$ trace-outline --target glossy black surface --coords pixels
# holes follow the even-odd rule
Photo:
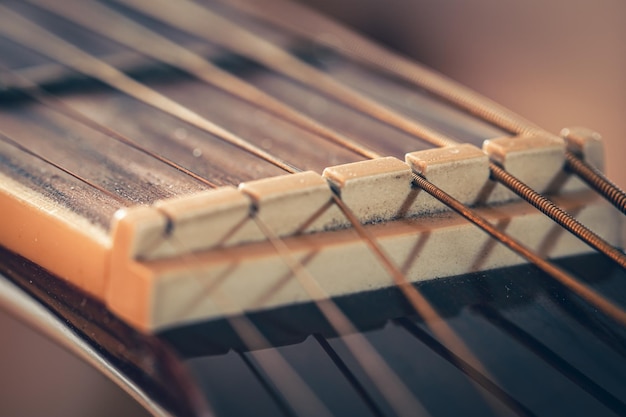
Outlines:
[[[626,409],[626,331],[529,266],[429,281],[418,286],[481,363],[482,369],[476,369],[437,338],[410,309],[397,290],[387,290],[341,298],[336,301],[363,331],[366,337],[432,416],[476,415],[603,416],[623,415]],[[258,361],[268,350],[250,350],[241,343],[225,321],[216,321],[165,332],[156,338],[135,332],[106,311],[103,306],[21,258],[2,250],[0,272],[18,284],[50,309],[51,313],[63,318],[72,329],[145,390],[156,402],[177,415],[193,415],[200,412],[197,388],[216,415],[289,415],[293,412]],[[336,335],[317,313],[314,305],[302,305],[249,315],[279,352],[335,415],[394,415],[380,395],[376,383],[366,376],[342,340],[350,335]],[[621,305],[626,307],[626,273],[598,256],[590,255],[560,262],[595,288]],[[296,415],[308,415],[305,404]]]

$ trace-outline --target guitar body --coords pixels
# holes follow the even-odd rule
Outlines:
[[[414,415],[452,416],[469,415],[613,416],[626,414],[626,331],[531,265],[516,266],[452,276],[416,284],[419,291],[425,295],[442,317],[438,320],[453,329],[482,366],[458,355],[436,337],[437,333],[414,312],[399,289],[385,288],[332,298],[370,345],[374,347],[422,407]],[[356,336],[349,334],[337,335],[312,301],[249,313],[244,317],[256,326],[272,347],[260,349],[243,341],[229,320],[217,319],[158,330],[155,335],[145,335],[109,312],[103,301],[78,289],[7,249],[0,250],[0,276],[15,291],[43,306],[53,319],[65,324],[91,354],[81,357],[106,375],[111,368],[121,370],[127,379],[126,391],[149,394],[139,401],[153,414],[192,415],[207,409],[217,416],[260,415],[319,415],[305,400],[293,405],[281,398],[281,388],[261,365],[278,353],[292,367],[333,415],[396,415],[380,393],[376,381],[367,376],[344,341]],[[626,272],[601,256],[588,254],[559,260],[560,264],[577,275],[582,281],[623,308],[626,307]],[[68,97],[85,88],[93,92],[94,102],[86,95],[76,94],[92,112],[98,107],[99,87],[88,81],[71,79],[68,85],[50,84]],[[180,74],[141,72],[174,91]],[[0,405],[0,414],[14,415],[15,409]],[[322,160],[310,162],[319,171],[328,165]],[[102,415],[120,414],[106,404]],[[33,326],[39,326],[33,319],[25,318]],[[327,345],[338,357],[328,354]],[[128,416],[138,411],[131,407]],[[168,87],[170,77],[176,81]]]

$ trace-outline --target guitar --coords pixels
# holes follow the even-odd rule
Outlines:
[[[149,392],[153,400],[153,412],[167,411],[179,414],[191,413],[203,407],[195,396],[198,387],[184,385],[190,379],[179,374],[212,366],[226,371],[217,378],[210,372],[193,375],[207,390],[209,406],[219,413],[236,414],[245,410],[273,415],[279,412],[292,413],[295,406],[299,413],[315,412],[312,404],[286,401],[287,391],[278,391],[268,369],[262,366],[264,352],[224,354],[229,349],[246,352],[250,349],[223,321],[212,321],[210,327],[164,330],[157,340],[138,333],[104,310],[102,303],[89,298],[72,286],[48,278],[45,272],[7,253],[5,275],[23,285],[32,277],[39,276],[33,295],[71,323],[83,337],[107,352],[105,363],[117,365],[140,381],[150,381],[138,391]],[[428,375],[434,376],[447,369],[445,378],[439,376],[444,386],[451,380],[456,395],[464,400],[454,405],[442,400],[441,394],[429,396],[414,394],[432,414],[454,414],[464,408],[479,413],[550,414],[586,410],[611,413],[621,411],[619,378],[610,377],[598,384],[552,361],[548,370],[533,375],[562,381],[553,372],[575,380],[572,390],[556,391],[565,398],[576,398],[581,389],[587,397],[555,409],[556,400],[540,411],[530,399],[519,400],[510,386],[494,384],[489,372],[479,372],[466,358],[450,356],[453,352],[412,320],[403,318],[386,325],[387,320],[409,316],[413,313],[400,294],[392,289],[382,289],[377,292],[347,297],[337,301],[358,328],[366,331],[365,338],[389,360],[394,374],[400,374],[402,385],[409,385],[413,391],[424,393],[429,381],[416,378],[420,372],[403,371],[406,361],[393,362],[390,358],[404,357],[413,349],[428,347],[440,357],[450,360],[434,367]],[[527,327],[536,311],[547,311],[568,324],[558,326],[565,340],[575,338],[581,343],[578,352],[570,353],[579,363],[585,350],[592,351],[595,358],[609,358],[620,353],[620,330],[614,330],[605,318],[566,296],[567,291],[542,276],[536,276],[532,267],[518,267],[490,273],[480,273],[423,283],[420,288],[449,322],[466,329],[457,330],[468,343],[476,330],[485,332],[492,340],[506,342],[518,337],[531,352],[539,351],[549,358],[551,350],[539,343],[532,333],[541,334],[541,329],[533,328],[530,336],[514,326],[501,313],[512,309],[515,314],[530,314],[521,320]],[[272,351],[286,356],[294,368],[301,368],[316,396],[323,396],[322,407],[331,407],[333,413],[350,413],[393,414],[379,386],[369,381],[341,342],[354,336],[332,337],[335,330],[316,314],[315,306],[310,304],[251,315],[251,319],[278,348]],[[624,272],[603,260],[585,257],[568,261],[592,266],[592,276],[600,270],[605,277]],[[224,377],[233,375],[236,368],[241,370],[235,381],[250,387],[250,401],[238,402],[234,391],[228,391]],[[619,276],[599,280],[598,287],[620,288]],[[333,355],[313,361],[307,361],[321,352],[340,352],[339,361],[328,361]],[[483,328],[487,322],[514,335],[498,339],[491,328]],[[187,370],[181,370],[178,361],[171,352],[172,345],[179,356],[189,356]],[[491,355],[490,348],[475,340],[471,350]],[[124,350],[107,345],[106,340],[126,343]],[[554,312],[557,307],[575,313],[564,318]],[[606,364],[595,363],[597,369],[585,370],[592,373],[611,368]],[[497,378],[507,380],[517,369],[509,369]],[[328,52],[322,49],[320,57],[308,56],[323,63]],[[374,306],[384,306],[386,311],[366,314]],[[404,347],[404,353],[390,349],[390,345]],[[544,296],[555,291],[557,302]],[[418,343],[407,339],[407,335],[417,335]],[[182,386],[172,387],[171,380],[181,381]],[[470,384],[462,377],[463,372],[470,374]],[[450,362],[462,370],[450,371]],[[328,388],[329,381],[337,381],[336,387]],[[475,324],[476,316],[488,319]],[[481,389],[488,391],[486,400],[480,393]],[[577,265],[576,270],[584,276],[584,269]],[[515,288],[512,302],[509,287]],[[605,343],[598,347],[596,336]],[[194,147],[192,157],[200,157]],[[464,290],[449,291],[463,285]],[[562,342],[552,342],[562,349]],[[332,400],[340,395],[344,401]],[[312,362],[318,369],[309,369]],[[64,294],[61,301],[55,295]],[[324,336],[308,337],[312,333]],[[186,135],[179,129],[178,136]],[[477,291],[466,291],[473,286]],[[330,337],[331,347],[325,337]],[[194,358],[204,354],[204,359]],[[341,366],[348,363],[348,370]]]

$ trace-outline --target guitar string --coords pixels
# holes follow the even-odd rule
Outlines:
[[[374,250],[376,250],[380,251],[380,249],[375,246],[374,245]],[[347,207],[344,206],[343,209],[345,212],[347,209]],[[389,270],[389,262],[387,262],[387,267]],[[354,219],[351,219],[353,223],[354,223]],[[456,342],[457,346],[459,343],[460,342]],[[380,257],[383,258],[385,258],[385,256]],[[406,279],[402,280],[406,282]],[[398,275],[397,272],[396,275]]]
[[[490,164],[490,177],[505,185],[514,192],[564,228],[569,231],[591,247],[599,251],[621,267],[626,269],[626,254],[611,245],[591,230],[582,224],[568,213],[548,199],[535,191],[496,164],[492,162]]]
[[[413,173],[413,178],[416,185],[477,226],[496,240],[523,257],[590,304],[594,306],[620,325],[626,328],[626,313],[621,308],[555,265],[547,261],[513,238],[502,232],[475,212],[464,205],[424,178]],[[413,307],[440,340],[447,342],[448,347],[455,346],[457,350],[455,353],[488,378],[493,379],[484,369],[481,364],[457,337],[453,330],[442,320],[436,320],[438,315],[431,305],[415,287],[408,284],[401,272],[391,264],[388,271],[394,279],[396,284]],[[372,236],[364,236],[365,242],[370,245],[379,245]],[[383,264],[390,263],[390,258],[379,246],[379,253],[384,255]],[[361,233],[369,233],[362,226],[357,230]],[[514,408],[516,412],[523,413],[524,409]]]
[[[571,170],[575,170],[580,174],[587,173],[584,177],[585,181],[587,182],[606,196],[608,193],[608,198],[614,201],[614,204],[624,212],[626,204],[626,195],[615,187],[611,188],[606,186],[603,187],[604,184],[598,182],[597,177],[599,173],[593,174],[593,168],[588,166],[584,161],[574,158],[568,150],[567,155],[567,163]],[[623,266],[625,261],[624,255],[607,244],[603,241],[602,246],[595,245],[591,243],[591,246],[599,250],[618,262]],[[576,234],[589,244],[591,241],[585,238],[590,235],[589,230],[584,233],[578,233],[574,230],[567,227],[566,228]],[[562,225],[563,225],[566,218],[562,213],[559,217],[549,216]],[[532,201],[538,201],[536,198],[532,200],[525,196],[525,198],[535,206],[539,204]],[[595,236],[594,241],[598,241],[597,236]]]
[[[310,40],[324,45],[356,59],[387,71],[425,90],[456,107],[512,134],[529,134],[538,133],[542,135],[553,136],[548,132],[504,107],[460,84],[388,49],[304,5],[292,1],[276,0],[217,0],[237,10]],[[566,159],[565,168],[577,175],[626,215],[626,193],[608,179],[603,173],[586,163],[582,157],[566,149]]]
[[[236,52],[302,84],[312,87],[332,98],[409,134],[416,138],[439,147],[457,145],[458,142],[379,104],[373,100],[338,82],[326,74],[294,57],[283,49],[246,30],[239,27],[209,10],[187,0],[181,0],[174,5],[166,0],[161,5],[159,0],[115,0],[150,16],[158,19],[181,31],[186,32]],[[539,209],[554,221],[595,249],[606,255],[621,266],[626,268],[626,255],[617,249],[562,210],[509,174],[499,175],[497,167],[491,163],[492,177]],[[181,12],[177,15],[174,10]]]
[[[420,339],[432,350],[466,374],[472,382],[484,388],[516,414],[522,416],[531,416],[535,415],[529,409],[498,386],[490,375],[481,366],[477,367],[461,357],[429,335],[430,340]],[[329,299],[328,295],[324,293],[315,280],[310,275],[303,264],[294,258],[285,242],[277,236],[271,230],[260,218],[256,217],[255,219],[264,233],[272,243],[280,255],[289,266],[301,283],[302,287],[313,285],[319,288],[307,290],[307,292],[323,299]],[[466,350],[463,355],[476,363],[477,361],[471,352]],[[425,332],[412,329],[407,329],[411,334],[416,335],[420,332]],[[367,371],[367,366],[357,357],[361,367]],[[363,346],[356,345],[350,352],[359,352],[358,348]],[[331,316],[342,316],[341,310]],[[336,304],[330,304],[330,308],[337,309]],[[324,307],[322,303],[317,303],[320,310]],[[347,334],[352,334],[350,330],[346,329]],[[331,314],[325,313],[326,318]],[[438,334],[436,328],[433,333]],[[480,390],[479,394],[484,395]]]
[[[390,387],[394,387],[396,392],[397,390],[396,396],[399,396],[401,392],[402,393],[407,391],[406,387],[405,389],[402,388],[401,384],[396,383],[392,383],[393,379],[391,377],[389,381],[389,384],[385,385],[385,388]],[[366,359],[362,359],[363,364],[364,363],[368,363],[370,358]],[[417,408],[415,404],[408,404],[414,408]],[[96,123],[92,121],[88,124],[92,125]],[[330,319],[331,323],[335,323],[335,322],[332,318]],[[82,120],[86,119],[84,116],[79,118]],[[383,368],[382,365],[379,370]],[[344,206],[344,210],[347,209]],[[370,351],[374,351],[371,348]],[[374,362],[378,362],[375,359]],[[410,407],[404,407],[408,409]],[[358,354],[354,356],[359,356]],[[362,354],[360,357],[362,358]],[[383,373],[385,372],[381,372],[381,374]],[[71,112],[74,113],[76,112]],[[392,402],[394,401],[393,399]],[[397,408],[400,409],[402,408]]]
[[[538,127],[523,119],[506,108],[481,96],[470,89],[420,64],[391,51],[387,48],[324,15],[316,10],[298,2],[279,0],[216,0],[233,9],[314,42],[326,46],[343,54],[391,72],[439,97],[457,108],[461,109],[513,134],[519,134]]]
[[[513,250],[586,301],[597,308],[620,325],[626,327],[626,312],[618,306],[560,268],[544,259],[515,239],[502,232],[474,211],[431,183],[424,177],[414,174],[413,178],[416,185],[477,226],[501,243]]]
[[[185,19],[184,26],[167,7],[150,8],[145,0],[117,0],[117,1],[135,8],[148,15],[158,18],[179,29],[219,44],[255,60],[276,71],[306,84],[312,85],[341,102],[346,102],[344,96],[336,97],[339,90],[327,87],[334,84],[316,70],[299,61],[280,48],[239,28],[203,7],[184,1],[177,3],[177,7],[183,4],[192,12],[194,19]],[[347,103],[379,119],[385,120],[377,110],[365,109],[366,105],[348,100]],[[557,279],[572,282],[577,281],[570,276],[565,277],[563,271],[555,272]],[[441,139],[441,135],[435,133],[436,139],[431,141],[430,132],[426,129],[427,135],[417,136],[432,143]],[[618,317],[619,310],[614,306],[610,308],[609,303],[604,305],[605,311],[610,311],[614,318]],[[580,296],[583,291],[587,300],[593,299],[599,301],[600,299],[582,290],[576,286]],[[546,270],[552,270],[543,260],[537,265]],[[443,136],[441,143],[457,143]],[[557,210],[557,218],[564,214]],[[612,256],[614,260],[620,261],[619,257]],[[199,25],[200,21],[205,22],[204,26]],[[419,130],[423,131],[424,127],[419,125]],[[505,177],[496,174],[497,179]],[[530,195],[526,189],[523,195]],[[567,221],[562,221],[562,225],[567,225]],[[301,75],[307,73],[307,78]],[[505,185],[510,182],[505,179]],[[623,261],[623,255],[618,253]],[[556,207],[551,207],[553,212]],[[533,258],[540,259],[534,255]]]
[[[39,26],[26,18],[3,5],[0,5],[0,35],[40,54],[72,68],[165,113],[173,116],[187,123],[219,138],[290,173],[297,172],[296,168],[228,131],[188,108],[128,76],[117,69]]]
[[[128,48],[186,72],[199,80],[279,116],[300,127],[367,158],[376,158],[382,156],[347,137],[323,125],[245,81],[221,69],[205,58],[187,48],[180,45],[111,9],[102,4],[89,0],[68,1],[61,3],[51,0],[25,0],[28,2],[60,16],[74,23]],[[113,26],[117,30],[110,30]]]
[[[101,189],[98,186],[84,178],[75,175],[69,171],[51,162],[40,156],[35,154],[31,151],[24,149],[24,150],[33,155],[43,160],[52,164],[56,167],[60,168],[81,180],[81,181],[113,196],[113,197],[117,197],[117,195],[113,194],[107,190]],[[77,120],[83,121],[95,129],[99,131],[107,132],[105,127],[77,112],[72,109],[68,109],[72,112],[69,114],[73,114],[81,117],[76,117]],[[61,100],[55,98],[55,97],[48,95],[45,101],[42,98],[41,102],[56,109],[58,105],[62,104]],[[41,98],[43,93],[46,93],[37,86],[33,85],[29,85],[30,89],[29,94],[35,91],[39,97],[36,98]],[[357,384],[353,378],[347,377],[351,383],[359,393],[363,393],[363,389]],[[339,330],[339,328],[336,324],[334,327],[338,329],[338,333],[339,332],[347,334],[353,333],[353,330]],[[373,400],[368,397],[364,399],[369,407],[373,407]],[[359,361],[362,365],[363,363],[368,364],[372,358],[366,359],[360,359]],[[363,358],[363,355],[355,354],[353,353],[355,357]],[[380,415],[380,413],[374,410],[373,413],[376,415]],[[373,360],[378,363],[381,359],[381,358]],[[337,363],[337,358],[333,358],[333,362]],[[126,138],[125,142],[129,142],[131,140]],[[376,372],[370,372],[370,375],[378,373]],[[331,324],[336,321],[330,319]],[[25,79],[20,80],[24,83],[26,83]],[[371,348],[365,347],[366,350],[371,350]],[[351,351],[358,350],[354,348],[351,348]],[[393,384],[389,384],[390,387],[395,385]],[[380,372],[381,376],[385,372]],[[251,363],[247,365],[252,366]],[[342,372],[345,376],[344,370]],[[383,385],[387,387],[387,384]],[[525,415],[524,413],[519,415]],[[383,381],[385,378],[382,378]]]
[[[485,318],[500,330],[504,332],[530,351],[546,363],[600,402],[618,415],[626,415],[626,404],[621,400],[603,388],[590,378],[566,360],[558,355],[539,340],[537,339],[489,306],[475,306],[473,310]]]
[[[614,184],[601,172],[571,152],[566,152],[566,169],[570,170],[575,173],[589,185],[600,193],[624,214],[626,214],[626,193]]]
[[[317,89],[335,100],[385,123],[399,130],[438,146],[456,145],[458,143],[429,128],[417,123],[340,83],[321,71],[305,63],[281,48],[237,26],[202,6],[187,0],[180,0],[175,3],[164,0],[117,0],[115,1],[163,22],[176,29],[225,48],[242,56],[250,58],[277,73]]]
[[[255,151],[255,155],[260,156],[261,156],[263,151],[257,148],[253,145],[247,144],[247,145],[246,149],[250,149],[250,147],[254,148],[253,150]],[[193,9],[194,12],[198,12],[198,14],[204,18],[208,18],[215,17],[211,14],[204,14],[200,13],[200,9]],[[98,64],[98,65],[102,64],[107,65],[102,62],[84,53],[82,53],[83,57],[87,56],[95,61],[93,62]],[[281,54],[285,54],[287,53],[279,49],[275,49],[277,50],[272,50],[275,52],[280,50]],[[228,30],[236,30],[238,29],[233,29],[231,26],[227,25]],[[79,52],[81,51],[75,48],[74,47],[73,52]],[[271,44],[263,43],[262,42],[261,46],[266,46]],[[218,19],[218,22],[222,23],[226,23],[224,22]],[[58,41],[62,42],[64,42],[59,39],[57,38]],[[296,170],[295,168],[294,170],[289,172],[295,172]],[[108,66],[104,67],[113,69],[112,68]],[[47,33],[47,35],[51,36],[51,34]],[[243,141],[243,138],[238,140]],[[201,9],[207,11],[205,12],[209,12],[205,9]],[[126,92],[127,88],[123,90]],[[121,74],[118,70],[117,73]],[[256,55],[255,58],[259,58]],[[446,140],[447,143],[450,140]],[[102,81],[107,81],[106,79]],[[132,0],[133,2],[136,0]],[[67,45],[65,46],[69,46],[71,45]],[[281,57],[284,55],[280,55]],[[295,71],[291,71],[289,72],[293,72]],[[268,155],[264,155],[262,156],[266,156]],[[224,132],[227,133],[229,132]]]
[[[0,131],[0,139],[20,148],[22,150],[41,159],[77,178],[83,182],[101,191],[110,195],[110,196],[119,198],[117,195],[99,187],[95,184],[84,178],[80,177],[68,170],[38,155],[37,155],[21,146],[14,141],[4,137]],[[261,379],[261,381],[264,387],[269,391],[271,396],[280,404],[282,404],[282,402],[276,398],[271,389],[266,385],[265,381]],[[363,399],[370,408],[374,403],[371,398],[368,397]],[[351,385],[355,386],[355,381],[351,378],[347,378],[350,382]],[[249,361],[245,363],[254,370],[253,365]],[[358,388],[358,384],[356,384],[356,388],[357,392],[362,393],[362,389]],[[259,378],[261,377],[255,372],[256,377]],[[376,415],[380,415],[380,413],[372,412]],[[265,344],[265,346],[269,346],[269,344]],[[332,362],[336,362],[334,358]],[[359,395],[363,398],[363,394]],[[293,415],[293,413],[289,413],[287,414]]]
[[[299,34],[311,39],[312,35],[320,30],[326,33],[339,32],[344,38],[348,36],[349,44],[359,44],[358,51],[370,59],[380,63],[394,62],[393,54],[354,33],[348,33],[349,30],[334,24],[326,18],[312,12],[313,19],[306,19],[304,15],[297,14],[291,15],[299,6],[291,4],[279,10],[262,8],[262,11],[251,5],[245,7],[246,2],[225,0],[220,0],[243,11],[247,11],[258,17],[267,17],[267,20],[284,28],[288,27]],[[626,254],[614,247],[550,201],[495,164],[490,163],[491,178],[501,183],[534,206],[560,225],[593,248],[604,254],[622,267],[626,269]],[[457,105],[464,103],[463,109],[476,110],[471,112],[501,128],[517,126],[513,133],[528,133],[539,129],[508,110],[482,99],[479,95],[463,87],[459,96],[463,98]],[[412,80],[419,87],[448,97],[453,95],[450,90],[458,87],[454,83],[442,79],[435,83],[437,75],[426,69],[418,67],[414,72],[420,81]],[[296,30],[291,23],[295,18],[302,18],[303,26],[307,28],[305,36],[302,30]],[[566,165],[573,163],[571,153],[566,151]],[[626,206],[626,195],[624,195],[622,204]],[[267,13],[268,9],[277,14]],[[391,62],[382,58],[391,58]],[[429,89],[431,83],[436,85]],[[576,166],[585,162],[580,161]],[[258,9],[258,13],[251,13]],[[495,114],[502,115],[495,118]],[[377,55],[379,48],[381,52]],[[500,120],[499,124],[494,122]]]
[[[299,271],[295,276],[299,278],[299,282],[322,313],[324,317],[338,334],[352,333],[357,342],[344,342],[350,352],[356,359],[374,384],[398,416],[429,415],[416,398],[391,370],[385,362],[367,340],[356,331],[354,326],[341,311],[333,300],[325,294],[315,279],[309,275],[303,278]],[[315,395],[277,350],[270,350],[271,344],[249,318],[242,314],[235,316],[225,314],[225,318],[248,348],[267,350],[270,358],[256,357],[263,370],[284,393],[283,397],[288,403],[290,409],[297,410],[303,400],[291,390],[284,390],[286,386],[291,387],[294,382],[299,386],[306,385],[308,396]],[[219,285],[212,285],[210,292],[202,291],[203,298],[211,296],[211,299],[222,312],[237,310],[238,306],[232,298],[220,290]],[[280,248],[285,243],[275,235],[271,231],[256,215],[254,219],[267,239]],[[175,245],[182,249],[180,257],[191,262],[197,261],[197,255],[192,252],[185,252],[183,243],[174,237],[170,237]],[[354,385],[353,379],[347,378],[349,383],[358,393],[362,392],[359,385]],[[280,369],[286,374],[282,377],[274,373],[275,369]],[[194,274],[200,284],[205,281],[200,275]],[[301,263],[295,261],[299,266],[294,267],[305,270]],[[371,404],[374,400],[370,397],[365,404]],[[321,297],[330,303],[316,301]],[[270,389],[266,382],[262,382],[265,388]],[[289,381],[283,381],[285,375]],[[272,397],[277,393],[271,392]]]
[[[592,247],[604,254],[624,268],[626,268],[626,255],[613,247],[604,240],[540,194],[534,191],[509,173],[504,172],[503,169],[491,163],[490,168],[492,178],[503,184],[537,208],[553,220]],[[251,58],[258,59],[258,55]],[[418,85],[423,89],[423,84]]]
[[[626,269],[626,255],[613,247],[549,200],[537,193],[493,163],[489,163],[492,178],[507,185],[507,187],[543,212],[556,222],[580,238],[592,247],[603,253],[622,267]],[[27,95],[43,104],[112,138],[156,159],[195,179],[212,188],[217,188],[216,184],[173,161],[158,154],[142,147],[127,137],[113,129],[96,122],[47,92],[17,72],[12,70],[0,63],[0,69],[18,80],[26,88],[22,91]],[[363,153],[368,153],[367,149],[364,148]]]
[[[393,384],[390,384],[387,386],[391,387],[395,387],[397,392],[401,392],[403,391],[402,389],[397,386]],[[250,326],[246,326],[246,328],[248,332],[251,331],[250,328]],[[331,319],[331,323],[335,323],[332,321]],[[409,404],[413,406],[415,404]],[[405,391],[407,390],[405,389],[403,390]],[[365,362],[367,362],[366,360]],[[413,408],[415,408],[414,406]]]

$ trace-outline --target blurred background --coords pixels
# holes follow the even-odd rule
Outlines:
[[[309,3],[428,65],[503,104],[554,133],[567,126],[583,125],[599,131],[606,139],[608,173],[621,187],[626,187],[626,165],[623,161],[626,151],[626,37],[626,3],[622,0],[472,0],[310,0]],[[0,415],[13,417],[56,416],[141,416],[145,413],[114,386],[94,371],[4,314],[0,312]]]

